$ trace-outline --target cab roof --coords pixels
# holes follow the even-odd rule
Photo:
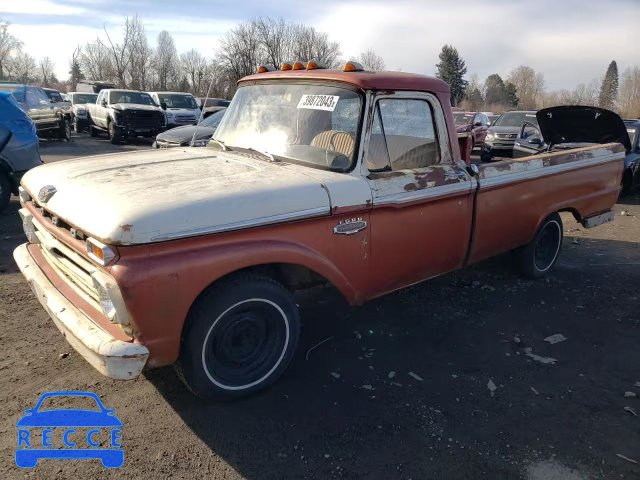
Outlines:
[[[400,72],[377,72],[369,71],[347,72],[336,69],[315,69],[313,70],[302,70],[274,71],[249,75],[239,80],[238,85],[250,82],[269,80],[315,80],[339,82],[349,84],[364,90],[404,90],[436,92],[446,94],[450,94],[450,88],[445,82],[437,78],[416,74]]]

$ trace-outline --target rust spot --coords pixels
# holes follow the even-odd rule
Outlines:
[[[414,191],[418,189],[418,187],[415,183],[412,183],[405,185],[404,188],[405,191]]]
[[[371,180],[386,179],[397,177],[405,176],[405,173],[400,171],[388,171],[386,172],[370,173],[368,177],[367,178]]]
[[[132,225],[128,224],[124,224],[126,225],[121,225],[121,227],[120,227],[123,231],[124,232],[130,232],[132,228]]]

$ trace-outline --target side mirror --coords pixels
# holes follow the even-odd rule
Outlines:
[[[107,105],[107,101],[106,99],[102,99],[101,104],[104,107],[108,106]]]
[[[166,110],[167,109],[167,105],[166,102],[161,102],[160,105],[163,110]]]
[[[535,136],[528,139],[528,143],[531,144],[539,146],[542,146],[543,144],[542,138],[536,137]]]

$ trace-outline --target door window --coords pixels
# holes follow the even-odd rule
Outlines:
[[[372,127],[367,158],[367,165],[370,171],[395,170],[422,168],[439,163],[440,158],[433,115],[430,104],[426,100],[412,99],[381,99],[376,104],[374,121]]]

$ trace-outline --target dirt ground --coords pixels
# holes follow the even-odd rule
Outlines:
[[[282,379],[270,390],[241,402],[221,404],[203,402],[185,390],[171,367],[147,372],[135,381],[119,382],[102,377],[71,348],[39,305],[10,255],[24,241],[16,199],[0,217],[0,478],[285,479],[569,479],[640,479],[640,466],[617,455],[640,462],[640,417],[640,399],[624,392],[640,393],[640,200],[637,194],[615,206],[616,222],[588,231],[564,214],[565,235],[561,257],[554,271],[543,281],[524,280],[515,271],[509,254],[378,299],[358,308],[349,307],[335,291],[318,288],[299,295],[303,331],[297,355]],[[42,460],[36,468],[22,471],[13,464],[18,432],[15,425],[25,408],[32,408],[42,393],[57,390],[92,390],[123,422],[124,467],[107,471],[98,460]],[[46,144],[41,151],[46,161],[128,147],[114,147],[83,135],[70,144]],[[559,333],[567,339],[553,345],[543,339]]]

